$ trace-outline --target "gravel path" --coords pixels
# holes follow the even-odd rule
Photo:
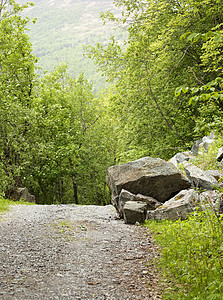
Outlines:
[[[0,216],[0,299],[26,300],[39,299],[79,300],[107,299],[111,300],[160,299],[160,291],[156,284],[158,280],[154,271],[153,263],[158,254],[146,233],[146,229],[140,226],[127,225],[116,219],[116,214],[112,206],[101,207],[93,206],[60,205],[44,206],[38,205],[28,206],[12,206],[8,212]]]

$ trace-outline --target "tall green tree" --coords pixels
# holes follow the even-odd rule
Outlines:
[[[199,79],[194,72],[194,76],[196,79],[196,83],[192,86],[182,86],[177,88],[175,92],[177,96],[179,96],[185,93],[190,94],[189,104],[198,111],[198,115],[196,121],[195,131],[206,134],[214,131],[218,133],[222,133],[223,127],[223,69],[222,65],[223,51],[223,22],[207,32],[202,34],[198,32],[188,32],[183,35],[181,39],[186,39],[190,43],[196,44],[203,40],[201,51],[201,65],[204,69],[204,75]],[[211,78],[211,81],[207,80]]]
[[[34,77],[34,66],[36,59],[32,54],[32,48],[29,41],[29,37],[26,33],[26,27],[29,20],[21,17],[21,12],[28,5],[20,5],[12,0],[2,0],[0,3],[0,87],[0,191],[6,191],[14,185],[19,185],[21,182],[21,166],[23,162],[22,154],[25,150],[25,138],[30,125],[29,114],[29,109]]]
[[[0,53],[0,193],[9,196],[12,189],[21,186],[27,187],[36,197],[38,203],[47,204],[58,203],[95,204],[104,204],[109,202],[109,193],[105,184],[106,170],[108,166],[112,164],[115,155],[113,151],[114,145],[112,131],[112,123],[107,122],[106,108],[100,100],[96,99],[92,91],[92,87],[82,74],[77,79],[67,76],[67,67],[63,66],[56,68],[53,72],[45,74],[43,78],[38,78],[35,74],[35,65],[36,59],[32,54],[32,46],[26,33],[26,28],[29,20],[22,17],[21,13],[28,5],[20,5],[13,1],[7,0],[0,2],[0,42],[1,46]]]
[[[201,63],[202,46],[205,42],[200,39],[199,43],[188,43],[180,37],[187,32],[196,32],[205,33],[222,22],[223,18],[223,1],[213,0],[193,1],[189,0],[181,1],[171,1],[167,0],[155,1],[146,1],[116,0],[116,5],[122,9],[122,16],[117,18],[108,12],[103,15],[105,20],[113,21],[123,28],[127,27],[129,36],[123,48],[113,37],[110,43],[105,47],[99,44],[89,49],[89,56],[94,58],[102,70],[115,85],[115,94],[111,99],[120,118],[121,128],[126,133],[128,150],[139,147],[139,153],[167,158],[176,151],[188,146],[196,136],[193,130],[199,112],[197,108],[189,105],[187,96],[175,97],[174,92],[177,86],[185,84],[190,85],[195,85],[197,78],[205,77],[204,81],[214,79],[214,72],[209,72],[208,76],[205,75],[205,68]]]
[[[57,203],[94,204],[104,204],[110,201],[108,191],[105,185],[106,169],[110,165],[113,156],[109,153],[110,145],[107,141],[113,138],[109,133],[111,130],[111,126],[105,122],[105,114],[103,106],[95,97],[92,92],[92,87],[85,78],[81,74],[77,79],[68,77],[66,65],[57,68],[52,72],[45,75],[35,86],[33,93],[33,99],[31,108],[32,122],[32,126],[27,134],[26,162],[23,166],[22,172],[23,178],[23,185],[27,186],[36,196],[38,203],[46,204]]]

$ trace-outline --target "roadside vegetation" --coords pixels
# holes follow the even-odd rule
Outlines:
[[[0,197],[0,213],[7,211],[9,209],[10,205],[34,205],[34,203],[27,202],[22,200],[18,201],[14,201],[3,198],[5,197]]]
[[[208,151],[206,151],[203,149],[202,148],[199,154],[198,152],[198,155],[193,157],[190,161],[192,163],[197,166],[203,170],[217,170],[222,171],[222,164],[218,161],[216,159],[218,152],[219,148],[223,146],[223,137],[222,135],[218,135],[214,138],[214,142],[211,144],[210,145]]]
[[[153,236],[160,248],[162,254],[158,263],[161,269],[164,282],[169,282],[171,287],[164,294],[163,299],[172,299],[221,300],[223,293],[223,215],[219,215],[213,208],[206,211],[197,211],[189,216],[187,220],[170,221],[166,220],[162,221],[148,220],[145,225],[153,232]],[[201,153],[192,161],[199,167],[206,169],[218,169],[219,164],[216,160],[217,149],[222,145],[222,137],[218,137],[207,153]]]
[[[202,300],[206,299],[210,300],[214,299],[221,300],[223,293],[223,244],[222,240],[223,230],[223,217],[215,215],[212,210],[203,212],[197,212],[191,215],[188,219],[183,221],[179,220],[175,222],[171,221],[146,221],[146,226],[153,231],[155,241],[159,244],[162,255],[159,264],[163,276],[163,280],[170,283],[171,288],[164,293],[163,299],[191,299]]]

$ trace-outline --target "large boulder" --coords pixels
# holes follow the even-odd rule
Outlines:
[[[151,197],[155,199],[160,202],[164,202],[169,199],[176,194],[181,190],[190,187],[189,182],[183,177],[178,169],[171,163],[165,161],[159,158],[142,157],[143,158],[127,163],[110,167],[107,172],[107,183],[111,191],[112,195],[112,200],[113,204],[117,207],[117,200],[120,194],[122,189],[124,189],[134,194],[139,194]]]
[[[183,190],[180,192],[174,197],[164,203],[163,205],[159,206],[156,210],[147,212],[147,219],[152,219],[161,220],[165,219],[172,220],[182,219],[182,220],[186,219],[189,213],[193,212],[195,208],[199,205],[199,194],[192,189],[188,190]]]
[[[147,204],[143,202],[133,201],[129,201],[127,202],[126,202],[123,209],[124,213],[124,219],[125,223],[130,224],[134,224],[137,222],[142,223],[145,221],[147,213]]]
[[[27,188],[17,187],[15,188],[13,188],[10,193],[10,199],[14,201],[18,201],[23,200],[29,202],[35,203],[36,202],[35,200],[35,196],[30,194],[31,193],[29,193]]]
[[[161,206],[159,206],[156,210],[148,211],[147,214],[147,219],[153,219],[160,220],[164,219],[173,220],[182,219],[182,220],[186,219],[189,214],[195,211],[195,209],[204,210],[211,210],[218,214],[223,214],[223,203],[222,205],[223,194],[218,192],[219,191],[210,190],[203,192],[200,194],[191,188],[190,190],[183,190],[176,195],[176,196],[171,199],[167,201]]]
[[[218,181],[211,175],[207,175],[203,170],[190,163],[184,163],[184,169],[189,180],[190,180],[193,187],[202,189],[207,190],[212,190],[217,184],[218,186]]]

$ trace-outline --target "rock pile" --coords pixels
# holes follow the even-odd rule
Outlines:
[[[134,161],[123,164],[110,167],[107,172],[107,183],[110,189],[112,196],[112,203],[115,207],[120,217],[124,219],[126,223],[134,224],[137,222],[143,222],[147,219],[170,219],[175,220],[180,218],[185,219],[189,213],[193,212],[197,208],[202,209],[210,207],[218,213],[222,213],[222,194],[215,190],[222,184],[218,182],[223,175],[219,170],[212,170],[204,171],[189,162],[190,159],[203,151],[207,151],[214,139],[210,137],[206,137],[194,143],[191,151],[178,153],[167,162],[159,158],[144,157]],[[223,147],[220,148],[216,160],[223,161]]]

